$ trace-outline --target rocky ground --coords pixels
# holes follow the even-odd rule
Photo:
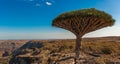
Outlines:
[[[26,43],[22,46],[18,48],[9,56],[3,58],[3,56],[0,60],[3,60],[0,63],[3,64],[2,62],[4,62],[4,61],[10,64],[74,64],[74,58],[75,54],[74,52],[75,44],[75,40],[73,39],[70,39],[66,40],[36,40],[26,41]],[[120,64],[120,37],[106,37],[102,38],[84,38],[82,41],[81,53],[80,54],[79,64]]]
[[[27,42],[29,40],[0,40],[0,57],[6,55],[4,56],[9,55],[10,55],[13,51],[17,49]]]

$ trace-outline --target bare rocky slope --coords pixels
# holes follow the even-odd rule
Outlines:
[[[3,56],[3,55],[5,52],[9,54],[9,55],[14,51],[20,47],[28,41],[29,40],[0,40],[0,57]]]

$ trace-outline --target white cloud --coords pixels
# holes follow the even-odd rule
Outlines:
[[[46,5],[50,5],[49,6],[53,4],[50,2],[46,2]]]

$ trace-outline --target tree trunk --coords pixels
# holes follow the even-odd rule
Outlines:
[[[75,52],[75,64],[78,64],[80,52],[81,41],[81,37],[77,37],[76,39]]]

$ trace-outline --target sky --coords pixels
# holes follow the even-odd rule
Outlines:
[[[68,31],[60,28],[58,28],[51,26],[52,22],[53,19],[60,14],[66,12],[74,10],[77,10],[87,8],[96,8],[96,9],[104,11],[110,14],[116,21],[115,25],[111,27],[104,28],[93,32],[91,32],[83,36],[84,37],[96,37],[113,36],[120,36],[120,8],[119,6],[120,0],[0,0],[0,39],[67,39],[76,38],[75,35]]]

